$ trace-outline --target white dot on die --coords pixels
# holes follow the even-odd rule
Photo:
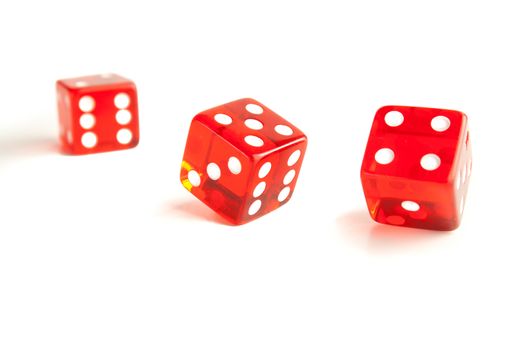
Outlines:
[[[293,180],[295,178],[296,172],[296,171],[292,169],[286,174],[283,180],[283,184],[285,185],[289,185]]]
[[[250,206],[248,212],[249,215],[252,216],[256,214],[260,209],[262,204],[261,200],[255,200]]]
[[[250,129],[255,130],[261,130],[263,127],[263,123],[256,119],[246,119],[244,122],[245,126]]]
[[[288,166],[292,166],[296,164],[298,161],[301,155],[301,151],[299,150],[297,150],[293,152],[288,159],[287,164]]]
[[[418,203],[411,201],[403,201],[401,204],[402,208],[408,211],[415,212],[419,210],[420,209],[420,205]]]
[[[124,125],[129,124],[132,118],[131,112],[129,110],[123,109],[117,112],[115,116],[116,121],[121,125]]]
[[[274,129],[276,133],[277,133],[284,136],[289,136],[293,134],[293,129],[286,125],[276,125]]]
[[[126,93],[119,93],[115,96],[114,101],[114,103],[116,107],[120,109],[124,109],[128,107],[130,104],[130,98],[128,94]]]
[[[242,165],[240,161],[237,157],[233,157],[233,156],[229,158],[228,163],[228,168],[230,171],[232,173],[236,175],[241,173],[242,169]]]
[[[265,162],[260,168],[258,174],[259,178],[261,178],[261,179],[267,176],[269,173],[272,167],[272,166],[271,162]]]
[[[377,163],[384,165],[391,163],[394,160],[395,156],[394,152],[391,149],[387,148],[382,148],[375,153],[375,159]]]
[[[386,114],[384,119],[386,124],[391,127],[396,127],[401,125],[404,121],[404,117],[402,113],[398,111],[391,111],[387,113]]]
[[[221,113],[214,115],[214,120],[218,123],[224,125],[228,125],[232,123],[232,118],[229,116],[225,114],[219,114]]]
[[[266,188],[266,184],[263,180],[263,182],[260,182],[255,188],[253,192],[253,197],[256,198],[262,195]]]
[[[284,187],[280,192],[278,196],[278,201],[281,202],[282,202],[287,199],[289,195],[291,190],[290,187]]]
[[[254,104],[249,104],[245,107],[247,111],[253,114],[259,115],[263,113],[264,110],[263,109],[261,106]]]
[[[244,139],[247,144],[254,147],[260,147],[264,145],[264,141],[260,138],[256,136],[252,135],[249,135],[244,138]]]
[[[201,181],[200,176],[198,172],[194,170],[190,170],[188,173],[188,180],[192,186],[197,187],[200,185]]]
[[[93,111],[95,107],[95,100],[90,96],[83,96],[79,101],[78,106],[80,110],[87,113]]]
[[[219,166],[215,163],[209,163],[207,167],[207,173],[210,179],[214,180],[218,180],[219,179],[221,175],[221,171]]]
[[[445,131],[449,128],[451,124],[450,119],[444,116],[435,116],[431,121],[431,128],[437,132],[441,132]]]
[[[97,137],[95,133],[91,132],[87,132],[82,135],[81,140],[82,145],[86,148],[92,148],[96,146],[97,142]]]
[[[133,136],[132,132],[128,129],[123,128],[125,129],[120,129],[117,133],[116,137],[118,142],[121,144],[125,145],[130,143],[133,137]]]
[[[78,81],[73,84],[77,87],[84,87],[88,86],[88,83],[84,81]]]
[[[84,129],[90,129],[94,126],[96,121],[94,115],[89,113],[86,113],[80,116],[79,122],[80,126]]]
[[[435,170],[440,167],[441,163],[441,161],[440,157],[435,154],[425,154],[421,159],[420,163],[422,168],[426,170],[431,171]]]

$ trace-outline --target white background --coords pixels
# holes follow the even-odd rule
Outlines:
[[[144,2],[96,0],[84,1],[2,1],[0,14],[0,349],[478,349],[523,349],[525,316],[525,238],[522,226],[524,97],[525,65],[523,12],[520,1],[369,1],[360,3],[347,1],[150,1]],[[442,233],[377,225],[369,219],[359,181],[359,169],[374,112],[386,103],[458,109],[469,115],[475,163],[462,226],[454,232]],[[179,184],[179,168],[190,120],[198,112],[241,97],[254,97],[302,129],[311,140],[293,199],[286,206],[254,222],[240,227],[227,226]],[[142,137],[138,149],[80,157],[63,156],[57,152],[57,124],[54,84],[57,79],[112,71],[133,79],[138,86]]]

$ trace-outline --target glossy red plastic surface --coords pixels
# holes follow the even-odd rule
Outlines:
[[[289,200],[295,187],[307,144],[307,138],[300,130],[262,104],[252,99],[242,99],[202,112],[193,118],[190,128],[182,164],[181,179],[183,186],[207,205],[233,224],[243,224],[261,216],[277,208]]]
[[[59,118],[61,150],[65,153],[78,155],[133,148],[139,143],[139,133],[137,95],[135,84],[130,80],[114,74],[104,74],[60,80],[56,82]]]
[[[466,198],[472,166],[471,148],[466,116],[462,112],[443,109],[397,106],[385,106],[377,111],[372,127],[361,169],[361,180],[369,211],[372,218],[380,223],[436,230],[453,230],[459,226]]]

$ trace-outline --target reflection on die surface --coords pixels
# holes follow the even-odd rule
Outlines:
[[[378,110],[373,122],[361,169],[361,179],[369,211],[372,218],[380,223],[437,230],[453,230],[459,226],[465,203],[472,166],[472,154],[466,115],[458,111],[442,109],[399,106],[385,106]]]
[[[243,224],[270,212],[287,202],[293,193],[302,163],[307,144],[307,139],[304,133],[286,120],[257,101],[249,98],[227,103],[200,113],[192,119],[181,169],[181,181],[184,187],[207,205],[233,224]]]
[[[137,91],[134,82],[115,74],[101,74],[60,80],[56,82],[60,133],[60,141],[61,149],[65,153],[78,155],[126,149],[134,147],[139,143],[139,131]]]

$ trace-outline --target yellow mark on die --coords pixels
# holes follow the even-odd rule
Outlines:
[[[193,169],[193,168],[189,163],[184,160],[183,159],[181,167],[189,172],[189,171]]]
[[[182,162],[181,168],[185,170],[186,170],[186,174],[181,178],[181,181],[183,185],[187,190],[191,192],[193,186],[189,180],[187,176],[187,175],[193,168],[189,163],[184,160]]]
[[[379,205],[380,201],[379,200],[375,200],[373,204],[369,206],[370,213],[372,217],[375,217],[377,214],[378,208],[379,210]]]

